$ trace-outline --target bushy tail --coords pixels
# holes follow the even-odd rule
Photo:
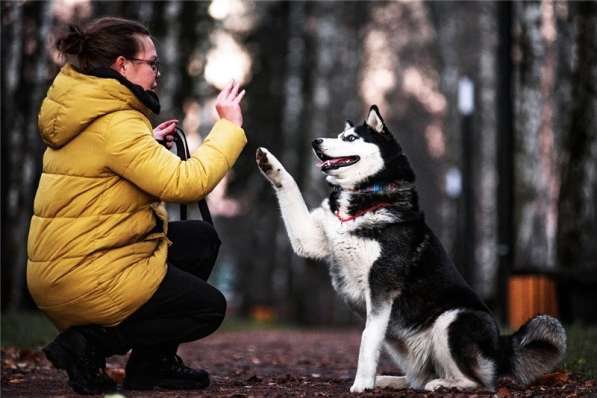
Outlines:
[[[566,350],[566,333],[560,322],[555,318],[545,315],[539,315],[526,322],[517,332],[510,336],[502,336],[502,351],[504,355],[500,373],[512,375],[520,383],[528,385],[542,375],[554,369],[563,358]]]

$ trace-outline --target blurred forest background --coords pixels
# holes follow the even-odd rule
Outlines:
[[[514,274],[543,275],[556,285],[560,316],[569,321],[596,322],[597,262],[597,2],[507,2],[301,2],[222,0],[199,2],[160,1],[102,2],[79,0],[41,1],[2,1],[2,83],[2,311],[33,309],[25,284],[27,234],[44,148],[35,125],[40,103],[62,63],[51,43],[67,23],[83,24],[96,17],[109,15],[136,19],[147,25],[155,38],[162,65],[159,91],[163,112],[154,122],[178,117],[194,146],[198,145],[216,119],[213,104],[219,88],[232,78],[239,79],[247,90],[243,107],[249,144],[231,173],[208,198],[223,244],[212,282],[226,293],[231,313],[239,316],[309,325],[337,325],[355,322],[353,317],[332,291],[325,265],[300,259],[290,249],[274,194],[255,166],[254,149],[265,145],[283,161],[302,189],[308,205],[315,206],[329,193],[309,145],[313,138],[339,134],[346,118],[360,123],[371,104],[376,104],[412,162],[425,216],[469,282],[505,321],[508,302],[516,301],[509,280]]]

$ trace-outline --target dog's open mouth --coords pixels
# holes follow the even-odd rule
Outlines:
[[[348,166],[353,164],[359,161],[360,157],[356,155],[352,156],[338,157],[331,157],[326,155],[319,150],[314,151],[322,162],[320,165],[322,171],[326,171],[339,168]]]

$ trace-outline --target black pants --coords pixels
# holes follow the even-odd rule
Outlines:
[[[133,350],[160,353],[175,353],[179,343],[197,340],[214,332],[223,321],[226,309],[226,301],[222,293],[206,282],[214,266],[220,242],[212,226],[203,221],[188,221],[170,222],[168,226],[168,237],[173,243],[169,248],[167,260],[168,270],[158,289],[146,303],[116,328],[126,342]]]
[[[135,355],[147,358],[175,354],[179,343],[197,340],[214,332],[223,321],[226,309],[226,301],[222,293],[206,282],[214,266],[220,242],[212,226],[202,221],[180,221],[168,223],[168,238],[174,243],[169,247],[167,261],[167,272],[159,287],[150,299],[135,312],[116,327],[107,328],[94,325],[78,326],[73,327],[86,337],[100,355],[107,357],[118,354],[123,354],[132,348]]]

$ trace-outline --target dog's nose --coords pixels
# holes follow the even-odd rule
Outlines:
[[[323,139],[319,138],[314,140],[313,139],[312,144],[313,148],[318,148],[319,146],[323,141]]]

